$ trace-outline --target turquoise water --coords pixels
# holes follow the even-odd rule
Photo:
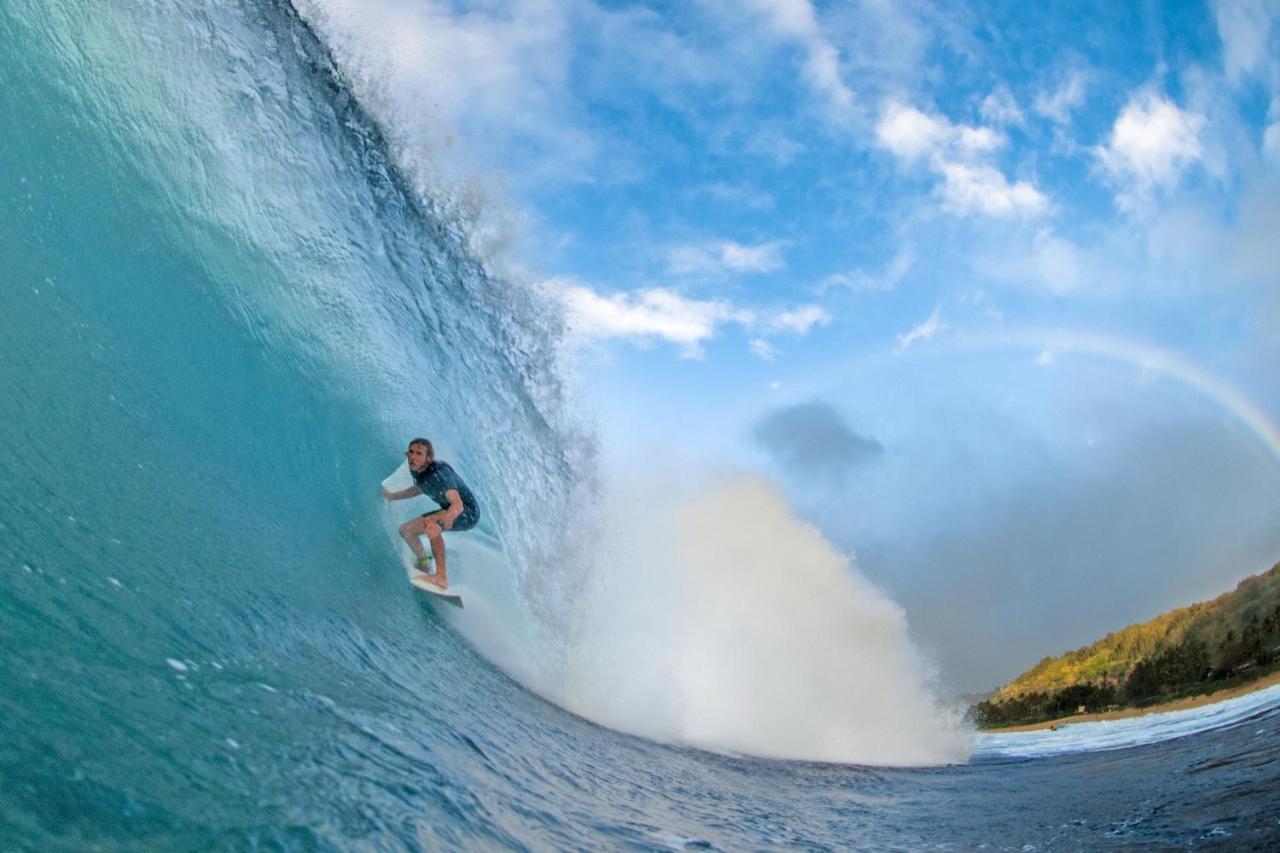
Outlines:
[[[521,602],[527,625],[495,608],[488,636],[537,640],[536,655],[557,664],[557,615],[580,582],[572,572],[538,576],[554,546],[538,511],[591,490],[590,442],[574,427],[554,366],[560,321],[527,292],[488,274],[468,250],[466,228],[443,206],[410,192],[390,164],[380,133],[351,98],[320,44],[285,3],[210,2],[179,9],[168,4],[8,1],[0,10],[0,199],[0,263],[5,301],[0,327],[0,772],[0,847],[7,849],[391,849],[459,846],[541,848],[1033,846],[1068,849],[1114,843],[1275,845],[1280,809],[1275,707],[1256,708],[1209,731],[1102,754],[1086,748],[1030,760],[980,750],[970,763],[938,768],[881,769],[721,756],[615,733],[538,698],[404,583],[377,490],[409,436],[425,432],[465,475],[487,509],[481,532],[489,595]]]

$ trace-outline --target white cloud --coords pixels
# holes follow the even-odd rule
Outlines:
[[[844,77],[856,83],[861,102],[869,92],[876,92],[877,100],[887,92],[917,91],[933,78],[934,70],[930,67],[930,53],[940,44],[956,55],[972,57],[971,20],[968,11],[955,5],[945,10],[914,0],[891,2],[884,0],[857,0],[843,3],[821,2],[822,21],[831,40],[840,47]],[[859,111],[859,120],[867,118]]]
[[[685,358],[701,358],[704,345],[714,337],[722,326],[733,324],[756,335],[748,344],[755,354],[766,359],[775,358],[779,351],[770,338],[782,334],[805,336],[816,327],[826,325],[832,319],[826,310],[814,305],[802,305],[789,310],[771,311],[737,307],[724,300],[699,300],[686,297],[666,288],[651,288],[631,293],[621,293],[605,296],[578,282],[554,279],[543,282],[540,289],[564,303],[571,333],[582,340],[625,339],[642,344],[656,340],[677,344]]]
[[[674,275],[744,273],[767,273],[781,268],[785,265],[781,255],[784,244],[780,240],[749,246],[727,240],[718,240],[697,245],[677,247],[670,252],[668,259],[668,271]]]
[[[1046,226],[1033,233],[1019,232],[979,253],[974,259],[975,268],[983,278],[1038,290],[1045,294],[1059,297],[1085,292],[1100,292],[1112,280],[1121,262],[1114,252],[1082,248],[1069,238],[1056,233]]]
[[[1262,149],[1264,157],[1273,170],[1280,171],[1280,120],[1269,125],[1265,130]]]
[[[1217,0],[1213,6],[1220,37],[1223,44],[1223,59],[1224,69],[1230,82],[1236,85],[1244,76],[1252,74],[1276,60],[1268,49],[1269,35],[1275,19],[1280,15],[1280,0]]]
[[[768,272],[782,267],[781,251],[782,243],[774,242],[753,246],[747,246],[729,241],[720,244],[720,259],[726,269],[737,272]]]
[[[755,338],[749,341],[750,350],[758,357],[766,361],[772,361],[778,356],[778,350],[776,346],[767,340],[762,338]]]
[[[1004,144],[1004,136],[988,128],[954,124],[944,117],[930,116],[914,108],[893,101],[885,110],[876,128],[877,140],[903,160],[914,162],[927,158],[947,160],[958,158],[970,158],[995,150]]]
[[[940,306],[935,306],[929,317],[923,322],[909,331],[897,336],[897,344],[895,348],[895,354],[900,354],[916,342],[929,340],[947,327],[940,317]]]
[[[877,140],[903,160],[916,161],[931,155],[944,144],[948,134],[949,122],[931,117],[918,110],[892,102],[885,111],[876,128]]]
[[[1025,124],[1025,119],[1014,97],[1007,87],[1000,86],[985,97],[980,106],[980,113],[986,121],[996,125],[1011,126],[1020,126]]]
[[[910,247],[902,247],[880,273],[869,273],[860,269],[831,275],[822,282],[822,288],[843,287],[853,290],[886,291],[894,290],[914,265],[915,260],[914,253]]]
[[[584,286],[550,282],[549,287],[557,290],[566,307],[571,330],[579,336],[590,339],[610,338],[647,339],[661,339],[680,346],[686,357],[696,358],[701,355],[703,345],[713,337],[718,327],[726,322],[750,318],[722,300],[704,301],[688,299],[664,288],[655,288],[632,294],[620,293],[605,297]]]
[[[1095,153],[1106,172],[1122,186],[1116,200],[1122,208],[1130,208],[1156,188],[1175,185],[1186,169],[1203,158],[1203,149],[1198,133],[1206,121],[1202,115],[1182,111],[1173,102],[1148,92],[1135,95],[1121,112],[1114,125],[1107,146],[1095,148]]]
[[[772,332],[787,332],[804,335],[810,331],[816,326],[825,326],[832,320],[829,313],[818,305],[805,305],[798,308],[764,317],[760,322],[763,327]]]
[[[1057,89],[1051,92],[1040,91],[1033,100],[1033,108],[1036,113],[1059,124],[1065,124],[1070,121],[1072,112],[1084,102],[1086,91],[1086,74],[1078,70],[1070,73]]]
[[[1073,243],[1046,230],[1037,234],[1033,246],[1035,270],[1042,285],[1049,291],[1057,295],[1064,295],[1077,289],[1082,281],[1083,260],[1080,251]]]
[[[990,166],[975,166],[958,163],[947,163],[942,166],[944,184],[942,192],[945,208],[956,214],[978,213],[999,218],[1018,216],[1034,217],[1044,213],[1048,207],[1048,199],[1027,181],[1019,181],[1011,185],[1001,172]]]
[[[846,121],[854,102],[854,92],[842,81],[839,52],[831,42],[821,31],[813,5],[807,0],[750,0],[751,5],[761,12],[776,34],[801,46],[806,55],[803,72],[808,84],[825,100],[830,118],[838,122]]]
[[[787,128],[766,122],[753,127],[750,134],[743,144],[743,152],[767,158],[779,167],[787,167],[806,151],[806,147],[792,138],[787,132]]]
[[[1216,280],[1221,286],[1221,270],[1215,270],[1221,258],[1228,255],[1229,230],[1217,212],[1195,203],[1164,206],[1150,219],[1144,222],[1147,251],[1151,260],[1171,274],[1162,276],[1168,283],[1174,278]]]
[[[1040,216],[1048,210],[1049,200],[1029,182],[1021,181],[1011,184],[1000,171],[985,161],[1006,142],[1003,135],[989,128],[954,124],[944,117],[930,116],[914,108],[892,102],[884,112],[876,128],[878,141],[908,164],[924,163],[943,180],[939,190],[945,211],[958,215],[978,214],[998,218]]]

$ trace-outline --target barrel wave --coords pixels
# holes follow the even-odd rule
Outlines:
[[[417,178],[351,64],[360,52],[287,3],[220,0],[191,4],[13,0],[0,8],[0,103],[11,120],[0,124],[0,249],[6,310],[0,320],[0,717],[0,846],[22,849],[327,849],[870,846],[1156,843],[1275,841],[1276,704],[1253,705],[1227,722],[1112,752],[985,748],[933,694],[901,611],[790,510],[770,485],[745,475],[709,476],[689,485],[687,504],[652,510],[671,480],[610,485],[559,369],[563,326],[556,309],[488,264],[464,200]],[[384,506],[377,493],[408,439],[421,433],[464,475],[485,508],[478,531],[451,539],[451,576],[472,592],[462,612],[440,608],[408,588],[398,562],[393,522],[412,507]],[[675,534],[666,566],[679,607],[649,583],[654,557],[621,520],[640,505]],[[731,544],[744,513],[776,518],[762,549]],[[780,592],[766,573],[773,560],[793,559],[795,585]]]

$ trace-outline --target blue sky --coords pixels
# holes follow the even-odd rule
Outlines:
[[[958,686],[989,686],[1035,661],[1126,623],[1222,590],[1280,558],[1276,456],[1236,404],[1273,423],[1280,402],[1280,1],[1040,4],[760,0],[659,3],[298,0],[295,4],[330,44],[357,92],[389,133],[407,172],[469,219],[473,245],[503,274],[523,277],[565,307],[584,419],[598,426],[607,459],[621,467],[650,452],[754,471],[779,484],[797,509],[895,595]]]

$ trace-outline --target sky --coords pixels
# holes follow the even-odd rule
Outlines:
[[[769,0],[616,3],[587,0],[296,0],[390,140],[407,174],[469,221],[470,241],[498,273],[523,279],[563,306],[570,334],[565,353],[584,419],[598,431],[606,465],[621,476],[651,456],[764,477],[905,609],[916,637],[954,689],[992,688],[1036,662],[1168,609],[1218,594],[1280,558],[1280,54],[1280,0],[1064,4]]]

